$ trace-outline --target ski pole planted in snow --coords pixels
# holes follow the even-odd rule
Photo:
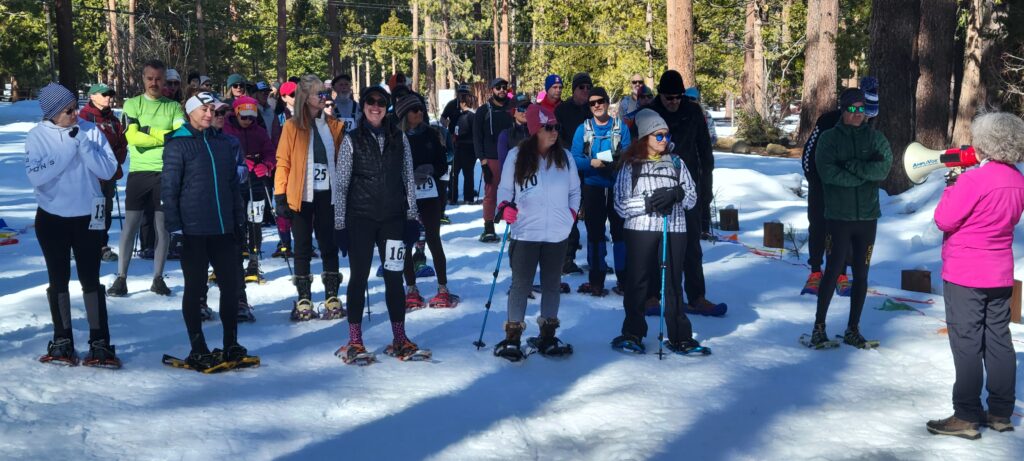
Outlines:
[[[479,350],[487,345],[482,341],[495,289],[500,266],[511,226],[506,224],[498,257],[493,274],[493,278],[485,308],[485,314],[481,328],[479,339],[473,343],[477,348]]]
[[[661,298],[659,320],[659,335],[658,340],[659,344],[659,348],[658,352],[659,360],[663,359],[663,350],[665,323],[664,319],[666,298],[665,288],[666,268],[669,223],[668,222],[668,214],[663,217],[663,223],[661,261],[661,286],[660,288]]]

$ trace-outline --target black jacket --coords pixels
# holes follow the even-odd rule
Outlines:
[[[414,171],[419,166],[428,164],[433,166],[432,177],[440,199],[445,196],[444,184],[439,180],[448,170],[447,157],[447,148],[441,141],[440,135],[437,130],[431,126],[427,125],[412,133],[406,133],[412,155]]]
[[[237,170],[238,161],[236,148],[227,136],[214,129],[199,131],[186,124],[167,136],[163,154],[163,165],[161,177],[161,198],[166,228],[169,232],[180,231],[187,235],[217,235],[234,233],[237,227],[243,225],[245,221],[239,186]]]
[[[404,135],[398,127],[386,119],[382,126],[383,150],[375,135],[364,119],[350,135],[353,150],[351,179],[348,189],[345,214],[347,218],[352,216],[380,221],[406,217],[408,207],[405,174],[405,146]]]
[[[491,100],[480,107],[474,115],[472,130],[475,153],[478,159],[498,159],[497,141],[501,132],[514,124],[514,117],[509,113],[510,103],[507,99],[505,105],[500,107],[494,106]]]
[[[660,115],[665,121],[668,126],[673,146],[672,152],[680,156],[695,182],[697,187],[699,200],[710,200],[714,158],[708,129],[703,110],[699,104],[684,98],[676,112],[670,112],[663,106],[659,97],[648,107]]]
[[[559,136],[559,140],[562,146],[567,150],[571,149],[572,143],[577,129],[586,120],[594,116],[589,109],[589,104],[577,105],[571,98],[561,103],[555,108],[554,113],[560,127]]]

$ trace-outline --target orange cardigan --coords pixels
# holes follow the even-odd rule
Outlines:
[[[283,127],[276,153],[277,165],[274,181],[274,194],[280,194],[282,190],[286,195],[289,208],[295,212],[299,212],[301,208],[302,195],[306,173],[310,134],[310,130],[301,130],[293,118],[287,121]],[[340,147],[345,131],[345,123],[329,115],[326,120],[329,129],[334,140],[335,155]]]

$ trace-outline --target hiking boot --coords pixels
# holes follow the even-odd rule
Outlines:
[[[841,274],[837,279],[836,287],[835,290],[837,295],[843,297],[850,297],[852,289],[851,283],[848,278],[845,274]]]
[[[823,274],[819,271],[810,274],[801,292],[801,295],[806,294],[817,295],[818,293],[821,280]]]
[[[456,295],[452,294],[446,289],[439,288],[438,293],[428,301],[428,306],[432,308],[453,308],[458,305],[460,298]]]
[[[213,353],[206,351],[192,351],[185,360],[186,363],[190,369],[201,372],[217,367],[221,365],[223,357],[221,353],[214,355]]]
[[[410,288],[405,298],[405,307],[407,311],[415,310],[424,307],[424,299],[415,288]]]
[[[67,338],[58,338],[48,342],[46,354],[39,358],[39,361],[44,363],[57,362],[60,364],[71,366],[76,366],[79,360],[72,340]]]
[[[498,357],[504,358],[514,362],[526,358],[521,348],[521,335],[525,328],[525,323],[521,322],[505,322],[504,327],[506,334],[506,338],[497,344],[494,348],[493,354]]]
[[[324,310],[321,316],[322,320],[331,320],[344,318],[345,314],[342,303],[338,297],[338,291],[343,278],[339,272],[324,272],[321,276],[325,289],[325,295]]]
[[[998,432],[1004,432],[1015,431],[1010,417],[1003,417],[995,416],[987,413],[986,420],[981,424]]]
[[[118,276],[107,291],[107,295],[113,297],[123,297],[127,295],[126,277],[122,276]]]
[[[260,358],[257,356],[249,355],[246,348],[236,343],[226,348],[223,352],[222,356],[224,361],[232,364],[232,368],[243,368],[260,366]]]
[[[848,327],[843,336],[843,342],[848,345],[863,349],[873,348],[879,346],[878,341],[870,340],[866,340],[860,333],[858,327]]]
[[[562,342],[555,334],[560,325],[558,318],[551,318],[539,317],[538,322],[540,329],[540,336],[533,338],[528,342],[542,355],[549,356],[560,356],[569,355],[573,353],[572,345]]]
[[[255,318],[252,306],[245,301],[240,299],[237,315],[237,322],[254,322]]]
[[[114,345],[110,345],[107,340],[101,339],[90,342],[89,351],[83,361],[83,365],[88,366],[118,369],[122,366],[121,362],[116,355]]]
[[[101,260],[105,262],[116,262],[118,259],[118,255],[108,246],[104,246],[101,250]]]
[[[816,348],[821,348],[830,347],[833,342],[829,338],[824,324],[815,324],[811,337],[809,341],[809,347]]]
[[[926,425],[928,432],[938,435],[948,435],[960,437],[971,440],[976,440],[982,437],[978,429],[980,424],[961,420],[954,415],[942,420],[932,420],[927,422]]]
[[[163,276],[158,276],[154,278],[150,288],[150,291],[159,295],[164,296],[171,296],[171,290],[167,286],[164,280]]]

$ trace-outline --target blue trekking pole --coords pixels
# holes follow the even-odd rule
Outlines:
[[[509,233],[511,225],[506,224],[499,253],[499,256],[493,272],[493,278],[485,308],[485,314],[481,328],[479,339],[473,343],[477,347],[477,351],[487,345],[482,341],[495,289],[498,274]]]
[[[665,288],[668,236],[668,214],[663,217],[662,245],[661,260],[661,287],[660,291],[661,295],[659,332],[659,348],[658,352],[659,360],[663,359],[663,348],[665,324],[665,309],[666,297]]]

